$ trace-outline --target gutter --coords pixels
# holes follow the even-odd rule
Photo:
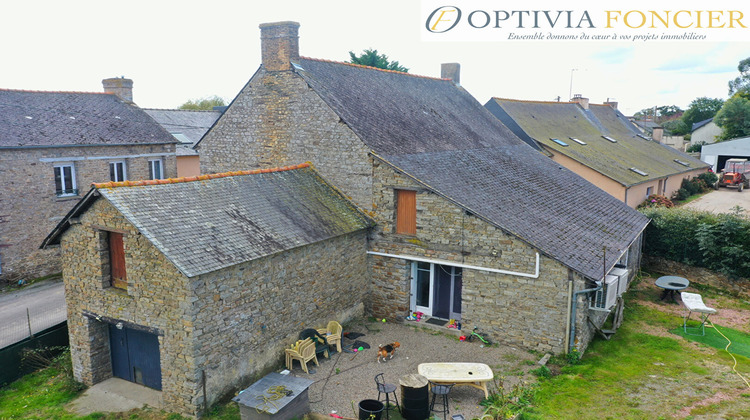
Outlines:
[[[539,278],[540,270],[540,254],[536,252],[535,272],[532,274],[484,267],[468,265],[447,260],[431,259],[413,256],[390,254],[372,251],[367,251],[367,254],[372,255],[422,262],[442,265],[446,265],[474,270],[511,275],[530,278]]]

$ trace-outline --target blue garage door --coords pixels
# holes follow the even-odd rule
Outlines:
[[[110,324],[110,343],[113,373],[114,376],[152,388],[162,390],[159,346],[157,335],[144,332],[125,327],[119,329]]]

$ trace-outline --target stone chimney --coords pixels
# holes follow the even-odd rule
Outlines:
[[[296,22],[286,21],[282,22],[266,23],[259,25],[261,32],[262,64],[267,71],[286,71],[291,70],[290,61],[295,61],[299,59],[299,40],[298,31],[300,24]]]
[[[578,103],[583,109],[588,110],[589,108],[589,99],[584,97],[583,98],[581,94],[575,94],[571,101],[572,102]]]
[[[612,107],[613,109],[617,110],[618,108],[618,103],[617,101],[613,101],[607,100],[608,101],[604,102],[604,105],[608,105]]]
[[[457,85],[460,85],[460,63],[441,63],[441,78],[453,80]]]
[[[103,79],[102,82],[103,88],[105,93],[111,93],[115,94],[125,101],[132,103],[133,101],[133,82],[131,79],[127,79],[123,77],[117,78],[113,78]]]
[[[651,136],[653,140],[661,143],[661,142],[663,138],[663,130],[665,130],[661,127],[654,127],[652,132],[652,136]]]

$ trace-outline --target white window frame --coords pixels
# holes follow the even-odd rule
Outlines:
[[[163,161],[160,157],[159,159],[154,159],[148,160],[149,169],[149,173],[150,179],[154,180],[155,179],[164,179],[164,168]],[[159,173],[159,177],[154,177],[155,169],[155,165],[158,161]]]
[[[646,194],[646,198],[653,194],[654,188],[653,186],[649,186],[651,187],[647,187]]]
[[[109,161],[110,180],[114,182],[121,182],[127,180],[127,166],[125,160],[120,160],[116,161]],[[117,171],[116,169],[117,165],[122,165],[122,179],[112,179],[117,177]],[[113,164],[115,169],[113,172]]]
[[[75,165],[71,161],[66,163],[58,163],[53,166],[53,171],[55,182],[55,192],[58,197],[76,196],[78,193],[76,182],[76,178]],[[71,169],[70,174],[70,184],[72,188],[68,189],[65,188],[66,180],[65,182],[64,170],[67,166]],[[57,188],[57,182],[56,182],[58,167],[60,171],[61,187],[60,191]]]

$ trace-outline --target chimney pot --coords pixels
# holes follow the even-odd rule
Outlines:
[[[267,23],[259,25],[261,32],[262,64],[267,71],[286,71],[291,70],[291,61],[297,61],[299,58],[299,40],[298,31],[300,24],[296,22],[288,21],[281,22]]]
[[[583,98],[581,94],[574,94],[574,96],[571,100],[571,102],[574,102],[579,104],[583,109],[588,110],[589,108],[589,99],[584,97]]]
[[[447,79],[451,79],[455,84],[460,85],[460,63],[441,63],[441,78]]]
[[[115,94],[125,101],[131,103],[133,102],[133,80],[125,78],[124,77],[119,77],[104,79],[102,81],[104,92]]]
[[[616,101],[609,101],[608,99],[608,101],[604,103],[604,105],[608,105],[612,107],[613,109],[617,110],[618,108],[618,102]]]

